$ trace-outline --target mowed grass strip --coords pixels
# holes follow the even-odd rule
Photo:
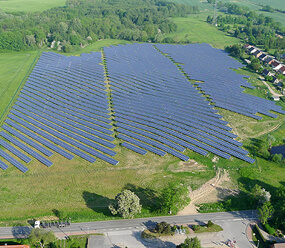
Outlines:
[[[51,8],[60,6],[64,6],[66,1],[64,0],[50,0],[46,1],[36,0],[3,0],[5,1],[0,1],[0,8],[2,11],[9,12],[28,12],[43,11]]]

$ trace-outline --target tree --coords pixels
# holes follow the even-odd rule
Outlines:
[[[175,214],[180,210],[190,203],[189,192],[188,188],[186,186],[182,186],[179,184],[170,183],[169,186],[162,191],[162,209],[163,211]]]
[[[281,154],[274,154],[272,158],[272,161],[276,163],[281,163],[283,159],[283,155]]]
[[[110,209],[112,214],[114,215],[119,214],[124,218],[133,218],[135,214],[140,213],[142,208],[139,197],[133,192],[129,190],[123,190],[122,192],[118,194],[115,198],[115,203],[109,205],[109,209]]]
[[[201,244],[199,239],[196,237],[192,238],[186,238],[184,242],[177,246],[177,248],[201,248]]]
[[[251,191],[252,198],[255,200],[256,204],[262,205],[263,204],[270,201],[271,195],[269,191],[267,191],[259,185],[256,184],[252,190]]]
[[[43,229],[37,228],[36,229],[32,229],[31,233],[29,236],[29,242],[34,245],[34,246],[43,248],[47,245],[55,241],[56,239],[52,231],[47,231]]]
[[[271,218],[274,212],[273,206],[271,205],[270,201],[266,201],[268,202],[265,202],[262,206],[258,208],[258,212],[259,218],[262,224],[265,225],[267,222],[269,218]]]

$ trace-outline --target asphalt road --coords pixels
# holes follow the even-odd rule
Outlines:
[[[94,222],[71,223],[71,225],[66,227],[60,228],[53,227],[51,228],[47,228],[47,230],[52,230],[57,236],[61,237],[65,237],[70,235],[83,234],[87,234],[113,231],[124,230],[137,229],[141,230],[147,227],[153,227],[157,222],[165,221],[170,224],[183,224],[206,223],[209,219],[215,223],[224,222],[228,223],[241,222],[245,220],[249,220],[256,219],[257,215],[256,211],[239,211],[237,212],[231,212],[211,213],[190,215],[180,216],[172,216],[156,217],[125,220],[100,221]],[[0,227],[0,239],[11,238],[23,238],[28,236],[32,228],[31,226],[24,226],[20,227]],[[233,228],[230,225],[229,228]]]

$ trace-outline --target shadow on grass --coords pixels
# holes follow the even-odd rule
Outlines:
[[[111,199],[108,198],[97,194],[85,191],[83,193],[83,199],[85,200],[86,204],[87,207],[91,209],[95,212],[104,214],[106,216],[113,216],[110,211],[108,207],[111,202]]]
[[[155,212],[160,210],[161,209],[160,204],[161,200],[160,199],[157,195],[157,192],[149,188],[145,188],[139,187],[135,185],[131,184],[126,184],[124,188],[133,192],[140,198],[140,203],[141,203],[143,208],[148,210],[151,212]]]

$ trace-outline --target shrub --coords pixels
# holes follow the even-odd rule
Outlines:
[[[192,228],[194,231],[199,231],[201,228],[201,226],[199,225],[193,225]]]
[[[210,219],[207,224],[206,223],[207,228],[214,226],[214,224]]]
[[[158,232],[156,233],[163,234],[171,234],[172,232],[170,224],[169,224],[165,222],[160,222],[162,223],[158,223],[155,228],[155,230]]]

